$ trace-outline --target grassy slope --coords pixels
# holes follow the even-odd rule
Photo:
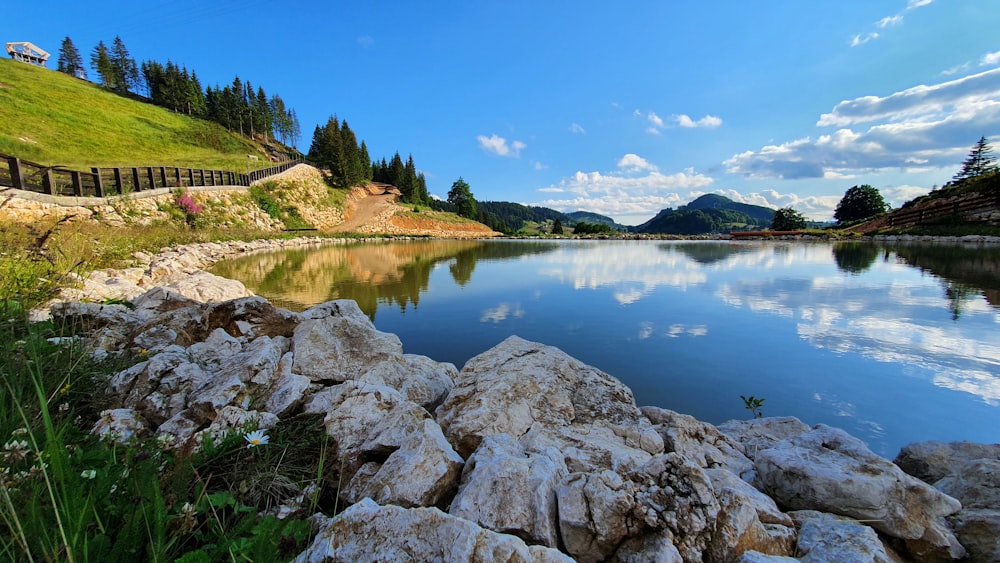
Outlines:
[[[180,115],[159,107],[118,96],[92,83],[60,73],[7,59],[0,59],[0,153],[12,154],[30,161],[79,169],[92,167],[166,165],[246,171],[248,154],[259,154],[253,143],[227,131],[217,124]]]

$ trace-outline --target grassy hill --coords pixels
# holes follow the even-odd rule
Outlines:
[[[166,165],[247,171],[248,154],[262,155],[259,145],[214,123],[178,114],[157,106],[116,95],[90,82],[51,70],[7,59],[0,59],[0,153],[12,154],[30,161],[79,169],[121,166]]]

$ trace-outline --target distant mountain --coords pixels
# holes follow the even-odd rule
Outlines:
[[[612,218],[595,213],[584,211],[578,211],[568,214],[545,207],[527,206],[518,203],[490,201],[477,201],[477,211],[481,213],[487,213],[506,226],[509,232],[516,232],[522,229],[527,221],[542,224],[549,222],[554,222],[557,218],[566,227],[572,227],[579,223],[598,224],[610,225],[615,230],[628,231],[628,227],[616,223]]]
[[[728,232],[734,230],[757,230],[769,227],[773,220],[774,210],[765,207],[736,202],[723,196],[715,194],[706,194],[686,205],[674,210],[670,208],[662,210],[653,218],[634,228],[635,232],[654,234],[671,234],[692,235]]]
[[[627,232],[632,228],[617,223],[613,218],[595,213],[584,211],[578,211],[566,214],[570,221],[568,225],[575,225],[579,223],[606,225],[610,226],[613,230]]]
[[[724,196],[716,194],[706,194],[698,198],[686,205],[678,208],[678,211],[682,210],[709,209],[722,209],[736,211],[745,214],[759,222],[765,222],[768,226],[773,220],[774,214],[774,210],[766,207],[736,202]]]

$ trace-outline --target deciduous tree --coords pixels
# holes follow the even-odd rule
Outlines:
[[[844,223],[862,220],[885,212],[889,208],[878,189],[869,184],[852,186],[838,204],[833,217],[840,223]]]
[[[807,221],[802,214],[790,207],[787,207],[776,210],[774,216],[771,226],[771,230],[784,231],[799,230],[805,228]]]

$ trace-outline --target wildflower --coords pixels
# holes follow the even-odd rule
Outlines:
[[[81,477],[85,479],[94,479],[96,476],[96,470],[92,469],[87,469],[89,470],[85,470],[81,473]]]
[[[265,430],[256,430],[245,435],[244,438],[248,443],[247,447],[252,448],[259,445],[265,445],[269,443],[269,438]]]
[[[66,383],[59,391],[60,395],[64,395],[68,393],[71,387],[71,383]]]
[[[138,354],[141,355],[148,355],[149,351],[145,348],[141,348],[138,350]]]
[[[27,428],[22,427],[15,430],[12,433],[13,436],[20,436],[27,435],[29,432]]]
[[[63,413],[68,412],[70,407],[69,404],[64,402],[65,403],[60,404],[58,408],[58,412]]]
[[[30,452],[27,441],[23,440],[11,440],[4,444],[2,456],[3,460],[8,463],[15,463],[24,460]]]

